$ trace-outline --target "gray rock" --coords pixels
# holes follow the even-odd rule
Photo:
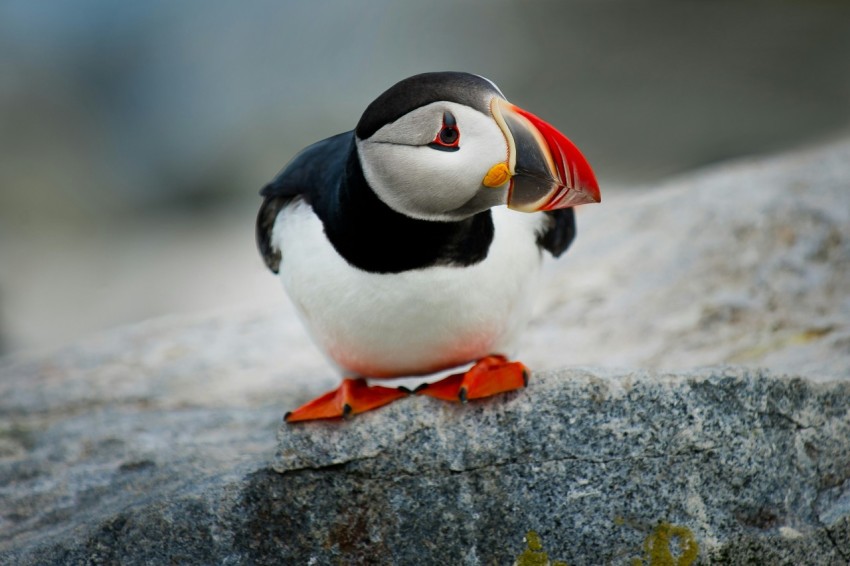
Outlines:
[[[673,180],[644,194],[604,195],[602,205],[577,209],[579,234],[575,246],[560,260],[551,264],[541,294],[540,314],[526,337],[522,355],[533,368],[554,368],[568,364],[650,368],[670,371],[720,363],[770,368],[781,373],[799,373],[814,379],[850,378],[850,139],[830,146],[768,159],[740,161]]]
[[[507,564],[522,553],[525,533],[535,530],[552,556],[573,565],[627,562],[644,554],[643,545],[663,521],[687,530],[699,548],[699,563],[739,564],[748,555],[764,563],[846,564],[850,554],[850,383],[815,384],[799,378],[778,378],[763,372],[730,368],[680,375],[583,369],[535,374],[528,390],[464,406],[415,397],[348,421],[281,427],[277,457],[270,459],[268,412],[188,410],[150,413],[124,408],[67,416],[28,440],[26,431],[7,432],[31,454],[11,466],[7,456],[0,479],[4,494],[2,553],[3,563],[284,563]]]
[[[578,246],[561,262],[550,264],[541,295],[541,313],[526,335],[522,359],[537,370],[527,390],[463,406],[414,397],[344,422],[283,426],[274,440],[282,412],[333,386],[335,379],[286,306],[275,312],[235,311],[153,321],[96,336],[60,351],[0,359],[0,564],[296,563],[507,564],[540,558],[538,538],[551,559],[575,565],[658,561],[665,536],[697,552],[697,563],[846,564],[850,561],[850,224],[850,141],[830,147],[698,173],[641,196],[615,195],[604,206],[581,213]],[[734,366],[693,370],[694,365],[731,362]]]
[[[739,564],[746,553],[759,552],[763,564],[772,556],[790,563],[845,564],[850,558],[850,402],[850,383],[814,385],[800,379],[779,379],[762,372],[728,368],[683,376],[643,373],[610,373],[588,370],[536,374],[528,390],[502,399],[462,406],[417,399],[345,423],[282,427],[274,474],[265,474],[262,484],[275,495],[256,504],[265,520],[254,524],[256,543],[268,549],[292,527],[310,550],[289,555],[296,562],[315,556],[320,564],[353,557],[365,559],[376,551],[393,564],[507,564],[520,553],[522,535],[535,530],[552,554],[572,565],[622,563],[642,555],[642,544],[660,520],[687,528],[700,548],[702,562]]]

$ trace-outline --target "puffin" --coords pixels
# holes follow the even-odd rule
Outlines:
[[[303,149],[259,192],[263,199],[256,221],[256,242],[267,268],[278,275],[310,336],[343,378],[339,387],[285,414],[285,422],[351,417],[413,394],[462,403],[526,387],[530,370],[511,357],[529,320],[544,253],[557,258],[567,250],[576,234],[573,206],[601,201],[599,186],[588,161],[568,138],[546,121],[510,103],[491,80],[465,72],[429,72],[400,80],[370,103],[353,129],[317,142]],[[394,378],[425,376],[442,372],[450,375],[412,389],[378,385]]]

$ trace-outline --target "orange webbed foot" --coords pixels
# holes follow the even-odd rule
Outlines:
[[[403,389],[374,386],[369,386],[364,378],[344,379],[341,385],[336,389],[326,393],[317,398],[286,414],[283,419],[288,423],[309,420],[341,418],[371,410],[380,407],[400,398],[407,396],[409,392]]]
[[[471,399],[478,399],[521,388],[527,385],[529,372],[522,363],[509,361],[506,357],[499,355],[492,355],[481,359],[464,373],[454,374],[434,383],[424,385],[416,390],[417,394],[430,396],[440,399],[465,403]]]

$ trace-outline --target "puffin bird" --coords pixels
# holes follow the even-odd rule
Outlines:
[[[509,102],[491,80],[460,72],[434,72],[406,78],[385,91],[366,108],[355,129],[317,142],[301,151],[260,193],[264,199],[256,221],[257,244],[267,267],[278,274],[310,335],[343,376],[341,386],[286,414],[287,422],[343,417],[371,410],[413,393],[462,402],[524,387],[529,376],[524,364],[508,359],[529,318],[543,252],[559,257],[575,237],[574,205],[601,201],[598,185],[590,166],[574,144],[548,123]],[[421,376],[471,364],[469,369],[411,390],[370,384],[368,380]]]

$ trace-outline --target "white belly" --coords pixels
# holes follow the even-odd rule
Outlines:
[[[300,203],[282,210],[275,223],[273,242],[282,251],[281,280],[316,343],[344,374],[351,376],[388,377],[426,374],[463,364],[493,353],[511,355],[515,343],[528,322],[542,256],[535,243],[535,230],[544,216],[513,212],[502,207],[493,209],[495,232],[492,246],[485,260],[469,267],[435,267],[394,274],[374,274],[354,268],[338,255],[325,236],[321,222],[307,205]]]

